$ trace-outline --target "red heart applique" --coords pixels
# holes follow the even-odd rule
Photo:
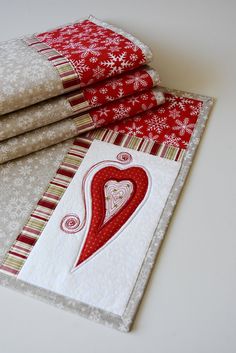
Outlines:
[[[76,261],[74,268],[78,267],[82,263],[87,260],[98,251],[110,240],[114,237],[121,228],[130,218],[143,200],[148,190],[148,176],[146,171],[140,167],[132,167],[125,169],[120,169],[113,166],[109,166],[103,168],[96,173],[93,178],[91,184],[91,209],[92,213],[90,225],[79,256]]]

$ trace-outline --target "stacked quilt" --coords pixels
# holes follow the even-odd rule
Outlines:
[[[160,82],[158,74],[155,70],[143,65],[151,61],[152,55],[150,49],[137,39],[121,30],[90,16],[87,20],[82,20],[73,24],[29,37],[6,42],[0,45],[1,82],[0,93],[0,153],[0,164],[73,137],[81,133],[112,122],[131,117],[141,112],[157,106],[164,102],[164,97],[158,88],[153,88]]]
[[[136,38],[120,29],[91,17],[86,19],[42,33],[6,42],[0,44],[0,175],[2,182],[0,186],[2,221],[0,233],[0,279],[1,283],[123,331],[129,331],[149,277],[159,248],[190,167],[208,117],[213,101],[208,97],[161,87],[159,75],[155,69],[147,65],[153,59],[150,49]]]

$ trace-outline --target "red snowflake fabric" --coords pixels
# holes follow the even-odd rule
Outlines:
[[[79,77],[81,86],[87,85],[138,67],[147,61],[143,50],[125,36],[116,32],[97,20],[86,20],[50,31],[38,34],[36,37],[42,42],[54,49],[60,54],[68,59],[73,65]],[[99,23],[94,23],[94,21]]]
[[[101,107],[92,109],[89,113],[90,117],[91,116],[96,127],[104,126],[113,122],[116,121],[122,120],[148,110],[149,109],[156,107],[164,102],[164,95],[156,89],[152,89],[144,92],[145,93],[137,93],[128,97],[115,101]]]
[[[116,124],[109,125],[109,129],[143,138],[153,139],[159,143],[165,143],[165,144],[186,149],[187,147],[200,112],[202,105],[202,101],[174,95],[173,94],[165,93],[165,103],[160,106],[143,113],[130,119],[126,119]]]
[[[157,74],[153,71],[155,70],[144,68],[140,68],[111,79],[103,81],[87,88],[83,88],[83,95],[86,101],[88,101],[90,106],[93,107],[99,106],[107,103],[111,101],[119,99],[132,94],[138,92],[152,88],[155,83],[156,83],[151,75]]]

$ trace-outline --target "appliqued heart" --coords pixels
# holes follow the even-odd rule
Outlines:
[[[90,188],[91,204],[91,219],[80,253],[75,262],[74,269],[93,256],[98,252],[113,239],[114,239],[126,224],[131,220],[147,194],[149,182],[149,177],[145,169],[139,166],[135,166],[124,169],[120,169],[113,166],[107,166],[96,172],[92,179]]]

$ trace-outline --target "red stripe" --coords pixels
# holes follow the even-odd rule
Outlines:
[[[12,251],[9,251],[9,254],[14,255],[23,259],[26,259],[27,257],[20,254],[16,253]]]
[[[10,268],[7,266],[2,265],[0,268],[1,269],[11,273],[15,274],[15,275],[19,273],[19,271],[17,270],[13,270],[15,269]]]
[[[40,201],[39,199],[38,205],[41,206],[51,209],[55,209],[56,205],[55,203],[47,201],[43,199],[41,199]]]
[[[159,149],[159,144],[155,143],[152,148],[150,152],[150,154],[155,155],[156,155]]]
[[[32,238],[24,235],[21,233],[17,238],[16,240],[21,242],[24,243],[25,243],[32,246],[35,245],[35,244],[37,240],[37,239]]]
[[[59,168],[58,173],[57,171],[58,174],[66,176],[72,178],[74,176],[75,172],[74,171],[70,171]]]
[[[177,162],[180,155],[181,149],[179,149],[175,158],[175,162],[176,160]]]

